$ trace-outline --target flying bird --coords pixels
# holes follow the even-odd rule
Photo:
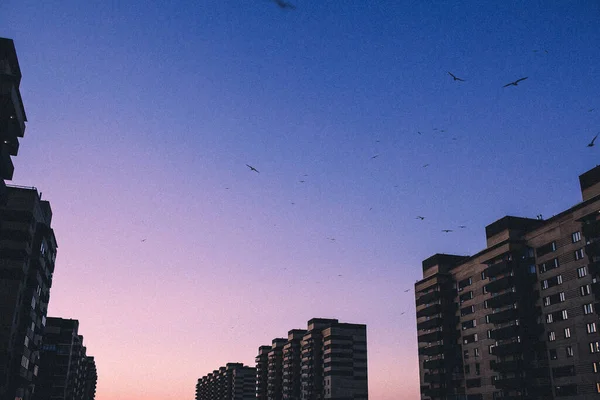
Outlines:
[[[416,219],[424,220],[426,218],[422,216],[417,216]]]
[[[463,225],[461,225],[460,224],[459,228],[463,229],[467,227]]]
[[[283,0],[272,0],[282,9],[291,9],[293,10],[297,8],[292,4]]]
[[[588,147],[593,147],[595,145],[595,141],[597,138],[599,134],[596,134],[596,135],[592,140],[587,146]]]
[[[449,232],[453,232],[454,231],[449,229],[446,229],[442,230],[442,232],[449,233]]]
[[[331,238],[327,237],[328,240],[332,241],[332,242],[336,240],[335,238]]]
[[[141,242],[144,242],[148,239],[142,239]]]
[[[254,171],[258,173],[260,172],[254,167],[248,164],[245,165],[252,171]]]
[[[407,289],[403,291],[406,293],[408,292],[412,289]]]
[[[302,183],[305,183],[305,180],[301,180],[298,182]]]
[[[404,315],[406,313],[404,312],[403,312],[399,315]]]
[[[454,81],[459,81],[463,82],[466,81],[462,79],[455,76],[455,75],[448,71],[448,74],[452,77]]]
[[[424,168],[429,166],[431,164],[424,164],[423,166]]]
[[[421,135],[423,134],[419,131],[416,132],[420,135]]]
[[[379,154],[377,154],[373,156],[372,155],[371,159],[375,159],[375,158],[379,157]]]
[[[528,79],[528,77],[523,77],[525,78],[521,78],[513,82],[507,84],[502,87],[507,87],[512,85],[513,86],[517,86],[519,82],[523,81],[524,80]]]

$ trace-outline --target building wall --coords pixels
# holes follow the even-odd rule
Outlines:
[[[415,284],[421,389],[421,399],[449,399],[488,400],[504,398],[515,399],[595,399],[600,397],[600,337],[598,331],[598,302],[595,297],[600,294],[600,166],[580,176],[583,202],[547,220],[505,217],[486,227],[487,248],[472,257],[437,255],[423,262],[423,279]]]

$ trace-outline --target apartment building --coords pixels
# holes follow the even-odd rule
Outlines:
[[[39,373],[40,355],[55,262],[57,245],[54,233],[51,227],[52,213],[49,202],[44,200],[35,188],[7,186],[6,191],[6,204],[0,207],[0,293],[0,398],[31,400]]]
[[[35,400],[93,400],[95,396],[95,390],[97,374],[94,358],[86,355],[86,348],[83,344],[83,336],[79,334],[79,320],[48,317],[43,340],[39,378],[34,397]]]
[[[0,38],[0,206],[5,201],[6,189],[4,180],[11,180],[13,176],[14,168],[11,157],[17,155],[19,148],[19,143],[18,138],[24,136],[26,117],[19,88],[22,76],[14,44],[12,39]]]
[[[599,306],[596,299],[600,292],[600,166],[579,176],[583,201],[547,220],[507,216],[486,227],[487,248],[472,256],[437,254],[423,261],[423,279],[415,284],[421,394],[421,399],[456,399],[475,400],[510,399],[600,399],[600,336],[597,331]]]
[[[366,325],[358,324],[341,323],[336,319],[313,318],[309,322],[306,330],[297,329],[289,331],[287,339],[275,339],[271,347],[261,345],[257,359],[257,398],[270,400],[281,399],[300,399],[304,400],[331,399],[353,399],[359,400],[368,399]],[[281,387],[267,385],[266,395],[261,386],[262,380],[260,372],[265,366],[264,353],[267,354],[266,366],[270,377],[276,377],[277,382],[281,381]],[[269,355],[273,356],[270,360]]]
[[[196,387],[196,400],[255,400],[255,391],[256,369],[252,367],[245,366],[241,363],[227,363],[226,366],[220,368],[198,379]]]

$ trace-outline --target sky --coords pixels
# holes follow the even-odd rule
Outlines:
[[[8,0],[0,1],[0,36],[14,39],[23,75],[21,91],[29,122],[15,164],[14,184],[35,186],[53,206],[53,225],[59,246],[48,315],[78,319],[88,353],[96,358],[99,376],[96,400],[193,399],[197,379],[230,361],[253,365],[259,347],[318,316],[368,325],[369,397],[378,400],[417,399],[419,391],[414,282],[422,278],[421,261],[436,253],[473,254],[485,248],[485,226],[506,215],[549,217],[581,201],[577,176],[598,165],[600,146],[586,146],[600,130],[600,3],[596,1],[358,1],[289,0],[297,9],[285,11],[269,0],[136,1]],[[526,76],[517,86],[502,87]],[[454,81],[448,71],[465,81]]]

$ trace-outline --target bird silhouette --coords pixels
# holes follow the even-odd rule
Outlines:
[[[283,0],[272,0],[282,9],[291,9],[293,10],[297,8],[292,4]]]
[[[424,164],[423,166],[424,168],[429,166],[431,164]]]
[[[419,131],[416,132],[420,135],[421,135],[423,134]]]
[[[454,231],[449,229],[446,229],[442,230],[442,232],[449,233],[449,232],[453,232]]]
[[[305,180],[301,180],[298,182],[302,183],[305,183]]]
[[[424,220],[426,218],[422,216],[417,216],[416,219]]]
[[[141,242],[144,242],[148,239],[142,239]]]
[[[403,291],[406,293],[408,292],[412,289],[407,289]]]
[[[595,141],[597,138],[599,134],[596,134],[596,135],[592,140],[587,146],[588,147],[593,147],[595,145]]]
[[[334,238],[330,238],[329,237],[325,238],[333,242],[337,239]]]
[[[399,315],[404,315],[406,313],[404,312],[403,312]]]
[[[590,112],[594,111],[594,108],[590,108],[592,109],[588,109],[588,112]]]
[[[248,164],[245,165],[252,171],[254,171],[258,173],[260,172],[254,167]]]
[[[466,80],[456,77],[455,75],[448,71],[448,74],[452,77],[454,81],[459,81],[463,82]]]
[[[375,159],[375,158],[379,157],[379,154],[377,154],[373,156],[372,155],[371,159]]]
[[[528,77],[523,77],[525,78],[521,78],[513,82],[507,84],[502,87],[514,86],[517,86],[519,82],[523,81],[524,80],[528,79]]]
[[[463,225],[461,225],[460,224],[459,228],[463,229],[467,227]]]

